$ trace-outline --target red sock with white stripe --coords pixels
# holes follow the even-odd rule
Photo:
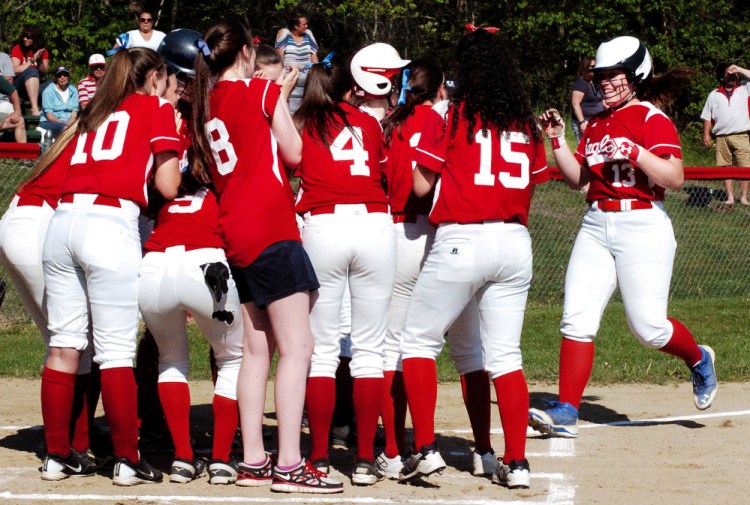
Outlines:
[[[437,377],[435,360],[428,358],[408,358],[403,360],[403,374],[409,409],[411,414],[414,431],[414,441],[417,451],[423,446],[432,444],[435,440],[434,419],[437,397]]]
[[[559,401],[572,404],[578,410],[582,396],[592,371],[594,358],[595,347],[593,342],[581,342],[566,338],[561,341],[559,373]]]
[[[328,447],[329,435],[336,399],[336,390],[335,379],[327,377],[308,377],[305,402],[311,439],[311,462],[321,459],[328,460]]]
[[[117,458],[124,458],[132,463],[137,464],[139,460],[138,443],[137,389],[132,366],[101,369],[101,397],[107,421],[110,427],[114,453]]]
[[[386,456],[390,458],[394,458],[400,455],[405,455],[406,451],[405,442],[405,427],[406,407],[407,403],[403,380],[403,373],[396,371],[384,371],[384,389],[381,414],[386,442],[385,451]]]
[[[673,327],[673,334],[669,341],[659,350],[666,353],[677,357],[683,360],[687,366],[691,368],[697,364],[702,358],[702,354],[701,350],[698,346],[694,337],[690,331],[678,320],[673,318],[668,318]]]
[[[193,452],[190,439],[190,407],[191,403],[189,385],[184,382],[158,382],[158,392],[162,408],[175,448],[175,458],[193,461]]]
[[[88,388],[89,378],[90,374],[81,374],[76,376],[74,391],[74,397],[71,417],[70,432],[71,444],[74,449],[80,453],[84,453],[90,448],[89,429],[89,414],[87,402]]]
[[[493,381],[495,388],[504,436],[505,446],[503,460],[506,464],[513,460],[520,460],[525,459],[526,438],[529,404],[529,396],[527,384],[522,369],[496,377]]]
[[[213,438],[212,458],[227,462],[230,458],[232,445],[237,432],[237,428],[239,421],[239,414],[237,401],[226,397],[215,394],[213,398],[214,431]]]
[[[44,367],[42,375],[41,390],[41,404],[47,449],[48,453],[63,457],[67,456],[71,449],[69,434],[71,414],[73,404],[76,375]]]
[[[479,370],[465,374],[460,376],[461,382],[463,398],[473,432],[475,443],[475,451],[481,455],[492,449],[490,438],[491,416],[491,399],[489,374],[483,370]]]
[[[358,440],[357,447],[357,458],[374,462],[374,440],[380,416],[383,394],[383,378],[353,378],[353,403]]]

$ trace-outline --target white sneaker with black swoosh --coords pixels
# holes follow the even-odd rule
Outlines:
[[[113,484],[120,486],[130,486],[147,483],[158,483],[162,482],[163,478],[162,472],[152,467],[145,459],[141,458],[137,465],[123,458],[116,460],[113,476]]]
[[[89,461],[74,450],[71,450],[70,454],[64,458],[51,454],[46,454],[41,470],[41,476],[43,480],[52,481],[57,481],[65,479],[72,476],[90,476],[94,474],[97,469],[96,465]]]
[[[297,467],[289,470],[283,470],[275,465],[273,479],[271,486],[271,490],[276,492],[293,493],[303,493],[326,494],[343,492],[343,483],[331,478],[326,474],[316,469],[310,462],[303,459]]]

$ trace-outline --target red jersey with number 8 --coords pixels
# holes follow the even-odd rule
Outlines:
[[[294,214],[293,194],[289,182],[278,158],[276,140],[271,130],[274,112],[280,96],[280,86],[263,79],[222,80],[214,86],[210,100],[210,120],[205,124],[214,159],[211,169],[211,177],[219,197],[219,223],[229,262],[240,267],[249,266],[269,245],[286,240],[301,241]]]
[[[144,208],[148,205],[147,184],[150,180],[155,154],[173,150],[176,157],[182,148],[176,130],[174,110],[168,101],[158,97],[133,93],[125,98],[118,108],[96,130],[77,135],[66,148],[66,153],[70,158],[70,168],[63,184],[61,195],[77,193],[94,194],[130,200]]]
[[[302,214],[316,208],[338,204],[387,203],[385,191],[382,184],[383,178],[382,164],[386,159],[382,128],[374,117],[346,103],[340,103],[351,128],[346,127],[340,119],[337,125],[330,125],[327,132],[330,145],[326,145],[319,139],[311,135],[307,128],[303,129],[302,136],[303,144],[302,161],[298,172],[302,179],[296,205],[297,213]]]
[[[673,156],[681,160],[681,148],[679,136],[673,123],[664,113],[649,102],[641,102],[616,110],[609,109],[591,119],[575,154],[580,163],[585,163],[591,172],[589,189],[586,199],[589,203],[603,199],[632,199],[661,201],[664,197],[664,188],[654,184],[642,170],[634,162],[626,160],[614,160],[611,155],[616,152],[616,147],[624,140],[635,143],[659,157],[666,158]]]
[[[500,132],[492,126],[484,136],[478,117],[473,132],[473,142],[467,142],[468,123],[462,113],[459,118],[455,135],[451,135],[453,116],[456,112],[455,106],[450,106],[446,123],[439,114],[431,114],[427,118],[415,157],[417,163],[439,174],[434,205],[429,220],[434,224],[453,222],[465,224],[487,221],[517,221],[527,227],[532,186],[546,181],[549,177],[544,146],[524,130]]]

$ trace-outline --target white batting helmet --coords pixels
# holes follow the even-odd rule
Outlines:
[[[380,98],[386,96],[391,90],[392,84],[390,79],[404,67],[409,64],[411,60],[403,60],[396,49],[387,43],[374,43],[358,51],[351,60],[350,69],[357,88],[356,92],[357,96],[368,96],[374,98]]]
[[[597,50],[594,72],[612,69],[621,68],[625,70],[630,84],[639,85],[648,79],[652,72],[653,68],[651,57],[645,45],[637,38],[630,36],[620,36],[608,40],[602,43]]]

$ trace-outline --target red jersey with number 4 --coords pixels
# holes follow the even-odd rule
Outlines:
[[[302,161],[298,173],[302,177],[296,205],[297,213],[302,214],[320,207],[338,204],[388,203],[382,183],[383,177],[382,164],[386,159],[382,129],[377,120],[369,114],[342,102],[342,108],[351,127],[347,128],[343,123],[329,126],[327,134],[330,146],[325,145],[320,139],[313,137],[307,129],[303,129],[302,138],[303,142]]]
[[[672,156],[681,159],[681,148],[679,136],[673,123],[664,113],[649,102],[641,102],[616,110],[609,109],[592,118],[577,149],[575,155],[579,162],[585,163],[591,173],[589,190],[586,199],[590,203],[603,199],[633,199],[662,201],[664,197],[664,188],[654,184],[642,170],[633,162],[625,160],[612,160],[610,155],[623,140],[627,140],[660,157],[665,158]]]
[[[417,197],[412,191],[412,174],[416,164],[415,159],[416,147],[422,134],[425,121],[428,115],[436,114],[430,105],[416,105],[413,112],[400,126],[400,133],[398,126],[393,129],[390,140],[390,149],[388,153],[388,160],[385,166],[385,170],[388,187],[388,196],[392,214],[429,214],[432,205],[433,193],[431,192],[424,197]]]
[[[176,132],[174,110],[169,102],[159,97],[133,93],[125,98],[118,108],[94,131],[77,135],[67,148],[72,148],[70,167],[61,191],[62,195],[76,193],[96,194],[130,200],[145,208],[148,202],[147,184],[150,179],[154,161],[154,154],[173,150],[176,157],[182,146]]]
[[[178,197],[162,206],[158,214],[155,227],[144,247],[145,252],[157,251],[161,252],[171,246],[186,246],[190,248],[223,248],[224,244],[219,235],[218,215],[219,209],[215,193],[208,188],[202,187],[194,193]]]
[[[417,149],[416,160],[418,164],[439,174],[436,190],[435,204],[430,215],[430,221],[434,224],[454,222],[467,224],[498,220],[509,221],[515,220],[527,226],[532,186],[546,181],[549,177],[544,146],[523,129],[500,132],[493,126],[484,137],[478,118],[475,125],[472,144],[467,141],[468,122],[461,114],[455,135],[451,135],[451,126],[456,109],[451,105],[446,122],[437,114],[429,115]]]
[[[206,125],[215,162],[211,168],[211,176],[219,197],[219,222],[221,234],[226,246],[228,260],[234,265],[244,267],[252,263],[262,251],[272,244],[286,240],[301,241],[295,218],[291,187],[278,158],[276,140],[271,131],[273,116],[280,94],[280,86],[263,79],[219,81],[213,89],[210,100],[210,119]]]

